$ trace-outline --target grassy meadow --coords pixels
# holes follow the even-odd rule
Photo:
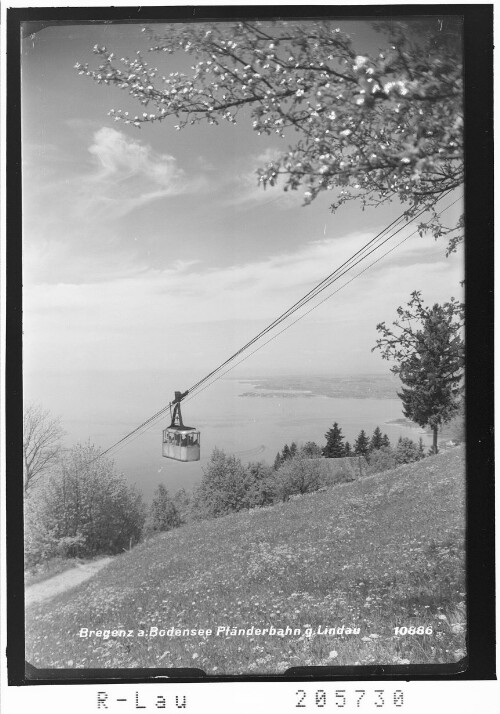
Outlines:
[[[43,603],[29,607],[26,613],[26,660],[37,668],[149,668],[196,667],[210,674],[278,674],[293,666],[332,665],[392,665],[453,663],[465,658],[465,476],[463,448],[457,448],[409,465],[275,505],[189,525],[154,537],[120,556],[85,584]],[[172,627],[206,632],[176,636],[149,636],[151,626],[166,631]],[[395,634],[395,627],[424,628],[424,634]],[[336,634],[328,628],[359,628],[359,634]],[[277,634],[257,634],[255,630],[274,627]],[[100,633],[81,638],[81,627]],[[131,637],[112,632],[122,629]],[[217,634],[217,628],[230,628]]]

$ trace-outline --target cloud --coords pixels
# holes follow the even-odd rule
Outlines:
[[[110,127],[89,127],[87,122],[75,121],[70,138],[66,136],[62,146],[27,143],[23,146],[24,194],[23,218],[24,228],[23,265],[25,280],[39,282],[80,282],[118,278],[141,271],[156,258],[157,236],[175,235],[171,226],[186,209],[181,200],[190,201],[192,194],[205,190],[205,179],[202,170],[188,176],[174,156],[154,149],[148,143]],[[146,206],[150,207],[147,224],[138,209]],[[167,201],[171,197],[176,197],[176,203]]]
[[[206,269],[198,260],[176,260],[166,269],[145,269],[113,276],[107,282],[104,278],[100,283],[58,284],[27,287],[30,296],[37,295],[30,307],[37,312],[56,309],[82,308],[88,311],[101,311],[111,298],[121,308],[130,301],[150,304],[149,312],[163,312],[165,305],[171,308],[165,318],[174,324],[241,319],[265,319],[276,315],[307,293],[352,257],[372,236],[364,233],[354,233],[344,236],[308,242],[295,251],[278,253],[262,260],[216,268]],[[331,284],[321,295],[320,300],[359,274],[367,277],[354,283],[353,311],[362,303],[368,305],[376,296],[377,302],[395,290],[407,293],[414,289],[412,280],[424,286],[430,286],[434,295],[440,295],[439,276],[448,273],[456,273],[457,281],[461,279],[461,256],[429,263],[427,250],[417,252],[415,245],[405,244],[365,272],[366,268],[387,250],[387,245],[354,266],[348,274]],[[351,305],[342,309],[351,312]]]
[[[121,132],[111,128],[103,127],[94,134],[94,142],[88,149],[91,154],[97,158],[101,171],[95,178],[101,180],[111,177],[121,180],[134,176],[140,176],[156,183],[165,188],[170,188],[181,180],[182,173],[177,169],[175,158],[167,154],[156,154],[149,145],[142,144],[138,141],[131,139]]]
[[[99,368],[103,359],[117,368],[155,368],[167,364],[188,364],[196,370],[230,355],[292,305],[360,248],[371,236],[360,233],[307,243],[294,252],[276,254],[267,259],[208,270],[193,261],[177,261],[165,270],[153,269],[98,283],[35,285],[25,287],[25,342],[27,358],[41,364],[58,364],[62,370],[77,365],[85,369]],[[334,353],[341,352],[354,334],[362,341],[373,341],[377,322],[394,320],[397,306],[406,303],[412,290],[421,288],[426,304],[450,299],[450,286],[457,286],[461,276],[461,261],[427,263],[428,245],[417,257],[413,246],[406,244],[310,313],[310,315],[278,339],[276,359],[298,360],[298,354],[323,344]],[[343,285],[366,266],[361,263],[351,274],[329,288],[307,306],[306,310]],[[408,263],[404,266],[400,258],[407,254]],[[292,319],[304,313],[299,310]]]
[[[109,221],[126,216],[133,211],[159,199],[195,193],[206,188],[206,182],[201,172],[196,178],[188,177],[173,155],[155,151],[149,144],[128,136],[123,132],[110,127],[102,127],[94,131],[86,150],[91,161],[82,160],[79,150],[87,126],[71,127],[80,134],[80,140],[71,154],[68,148],[64,151],[40,153],[36,145],[26,145],[24,154],[26,167],[31,172],[27,175],[26,194],[37,203],[32,205],[34,211],[42,209],[45,219],[52,213],[54,217],[63,215],[66,225],[84,218],[88,222]]]
[[[104,127],[95,132],[92,143],[88,150],[95,161],[95,170],[85,178],[83,193],[87,200],[114,217],[124,216],[139,207],[158,199],[195,191],[200,187],[200,182],[189,181],[173,156],[156,152],[148,145],[127,136],[122,132],[109,127]],[[92,196],[88,195],[92,189]]]

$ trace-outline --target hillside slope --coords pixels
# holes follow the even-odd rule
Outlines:
[[[456,662],[465,656],[464,490],[464,450],[458,448],[413,464],[271,507],[234,514],[216,520],[197,523],[155,537],[119,557],[87,583],[48,602],[30,607],[26,615],[26,659],[41,668],[198,667],[208,674],[279,673],[292,666],[323,665],[445,663]],[[394,633],[397,627],[417,628],[415,634]],[[188,628],[205,632],[173,632],[168,628]]]

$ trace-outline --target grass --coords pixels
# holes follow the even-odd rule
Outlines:
[[[291,666],[454,663],[465,657],[464,460],[462,447],[418,462],[278,505],[197,523],[157,536],[120,556],[87,583],[48,602],[29,608],[26,614],[26,658],[32,665],[44,668],[198,667],[208,674],[281,673]],[[215,635],[217,627],[266,628],[300,628],[300,633],[289,635]],[[212,628],[213,635],[147,637],[151,627]],[[133,637],[79,637],[80,628],[99,630],[132,630]],[[394,627],[432,627],[432,634],[399,635]],[[318,634],[318,630],[342,626],[360,629],[359,634]]]

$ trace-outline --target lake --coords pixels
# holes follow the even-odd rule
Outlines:
[[[132,483],[136,483],[148,501],[158,484],[163,483],[172,493],[184,486],[188,490],[201,480],[203,467],[208,461],[214,446],[237,456],[244,462],[262,460],[271,464],[285,443],[314,441],[323,447],[327,430],[337,421],[346,439],[352,444],[362,428],[370,437],[377,424],[394,444],[401,434],[417,441],[421,435],[426,446],[431,444],[431,437],[418,428],[386,423],[403,417],[400,399],[335,398],[317,395],[311,397],[306,391],[292,390],[280,394],[273,390],[255,390],[256,382],[244,379],[222,378],[197,395],[187,397],[182,406],[184,422],[201,430],[201,462],[183,464],[163,458],[161,452],[162,429],[169,425],[170,420],[167,416],[111,454],[117,468]],[[55,415],[61,415],[68,445],[89,440],[102,449],[109,447],[169,402],[173,395],[163,387],[173,384],[181,388],[188,382],[182,377],[162,374],[144,375],[114,372],[82,374],[76,385],[74,375],[54,374],[41,380],[26,380],[25,391],[27,397],[39,401]],[[267,396],[240,396],[257,392]]]

